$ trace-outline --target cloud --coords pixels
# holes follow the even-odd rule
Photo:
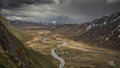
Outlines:
[[[120,10],[120,3],[118,2],[114,4],[110,4],[106,2],[109,0],[66,0],[65,3],[62,4],[62,9],[64,9],[66,13],[67,10],[67,12],[79,15],[92,16],[96,17],[100,17],[106,15],[108,15],[115,12]]]
[[[107,0],[108,5],[109,4],[113,4],[118,3],[120,2],[120,0]]]
[[[25,5],[19,8],[15,9],[3,9],[1,10],[1,14],[5,16],[7,19],[12,20],[16,20],[29,21],[40,22],[42,20],[43,21],[48,18],[52,18],[53,17],[61,15],[60,14],[54,11],[57,9],[57,4],[56,3],[54,4],[45,4],[39,5],[35,4],[31,5]]]
[[[52,0],[1,0],[0,3],[0,8],[8,8],[6,9],[13,8],[17,8],[22,6],[26,4],[49,4],[55,2]]]
[[[23,20],[23,18],[21,17],[14,16],[5,17],[8,19],[11,20]]]
[[[11,9],[12,10],[8,9],[2,9],[1,12],[3,14],[10,15],[23,16],[37,17],[47,17],[56,15],[58,14],[54,12],[54,9],[56,9],[47,4],[44,5],[29,5],[22,7],[18,9],[13,9],[15,10]]]
[[[27,20],[34,20],[38,21],[40,17],[41,18],[46,18],[56,16],[66,16],[70,17],[74,19],[78,19],[80,22],[84,22],[89,21],[96,18],[111,14],[120,10],[120,0],[1,0],[0,3],[3,3],[1,4],[0,5],[2,5],[1,14],[2,14],[6,16],[13,16],[22,17],[26,19]],[[4,2],[7,1],[9,2]],[[27,17],[29,18],[26,18]]]

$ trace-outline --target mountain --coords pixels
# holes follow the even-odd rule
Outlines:
[[[77,41],[81,41],[89,44],[92,45],[99,47],[109,48],[112,49],[116,50],[120,50],[120,12],[116,12],[118,13],[115,13],[109,16],[105,16],[101,18],[94,20],[90,22],[88,22],[81,24],[64,24],[56,26],[57,30],[57,32],[62,34],[66,37],[71,38]]]
[[[62,23],[60,24],[67,23],[68,24],[76,22],[71,18],[70,18],[67,16],[55,16],[48,18],[48,20],[46,22],[46,19],[45,19],[46,23],[48,21],[48,23],[53,23],[51,22],[55,21],[58,23]]]
[[[37,19],[35,20],[31,20],[33,19],[29,20],[28,21],[27,17],[25,17],[21,20],[15,20],[17,19],[13,20],[12,19],[14,18],[8,18],[8,20],[9,20],[11,24],[16,24],[14,23],[19,24],[19,23],[22,24],[24,23],[29,24],[33,24],[33,23],[37,24],[38,23],[39,24],[48,25],[53,23],[53,21],[57,21],[55,22],[61,24],[68,23],[66,24],[74,23],[78,22],[74,19],[67,16],[62,16],[58,15],[58,16],[44,17],[35,18]]]
[[[15,68],[17,67],[26,68],[24,67],[28,68],[29,66],[29,61],[27,59],[27,55],[24,48],[22,43],[10,32],[6,26],[7,26],[9,25],[5,22],[2,21],[4,20],[0,20],[0,50],[2,59],[1,60],[3,61],[0,61],[2,64],[0,64],[1,66],[6,68],[7,67],[11,67]],[[6,63],[6,67],[5,65]],[[17,64],[14,64],[15,63]]]
[[[22,26],[20,27],[25,26],[36,26],[42,24],[40,23],[30,22],[17,20],[9,20],[9,23],[14,26]]]
[[[0,17],[0,68],[54,68],[53,64],[47,59],[45,58],[46,57],[32,50],[25,47],[22,41],[23,39],[22,38],[24,38],[24,39],[27,38],[27,35],[26,37],[23,33],[22,35],[23,32],[19,33],[21,32],[19,31],[10,25],[6,19],[2,17]],[[25,36],[23,37],[21,36]],[[20,37],[21,37],[22,37],[21,39]],[[19,35],[16,35],[17,34]]]
[[[97,19],[89,23],[84,24],[85,27],[86,25],[86,30],[84,32],[80,32],[76,37],[76,40],[84,40],[84,41],[92,44],[94,43],[100,45],[100,47],[104,47],[109,48],[120,50],[120,12],[113,14],[112,15],[103,17],[99,19]]]

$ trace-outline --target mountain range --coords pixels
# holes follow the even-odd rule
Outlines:
[[[98,19],[93,20],[93,21],[80,24],[62,24],[50,26],[53,27],[53,26],[55,27],[51,29],[54,30],[55,28],[55,32],[57,32],[64,35],[65,37],[73,39],[77,41],[81,41],[89,44],[92,45],[99,47],[109,48],[112,49],[116,50],[120,50],[120,12],[116,12],[118,13],[111,14],[110,16],[105,16]]]

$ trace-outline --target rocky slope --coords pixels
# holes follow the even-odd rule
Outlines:
[[[113,14],[112,15],[103,17],[99,19],[97,19],[89,23],[84,24],[84,26],[87,25],[85,29],[87,29],[83,32],[78,33],[78,34],[75,39],[78,40],[84,40],[84,41],[89,43],[94,44],[94,43],[102,47],[110,48],[120,50],[120,12]]]
[[[62,34],[66,37],[71,38],[77,41],[80,41],[93,45],[101,47],[110,48],[116,50],[120,50],[120,12],[119,12],[112,14],[113,15],[103,17],[92,21],[91,22],[87,22],[82,24],[68,24],[58,25],[54,27],[58,33]]]
[[[23,36],[20,35],[15,35],[17,34],[15,33],[20,34],[18,33],[17,32],[12,30],[14,28],[10,28],[13,26],[10,26],[7,22],[7,20],[2,17],[0,17],[0,68],[54,68],[54,67],[48,59],[47,59],[43,56],[32,50],[30,50],[24,47],[24,45],[20,40],[22,39],[17,39]]]

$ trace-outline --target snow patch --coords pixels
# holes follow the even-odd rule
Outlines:
[[[102,24],[106,25],[107,22],[106,21]]]
[[[117,36],[120,38],[120,35]]]
[[[90,24],[87,28],[87,31],[91,29],[92,27]]]
[[[51,23],[55,24],[58,22],[54,21]]]
[[[118,17],[111,22],[117,21],[120,17],[120,16]]]
[[[109,40],[109,37],[108,37],[104,40],[107,41]]]
[[[120,31],[119,27],[120,29],[120,25],[119,25],[111,32],[112,33],[108,35],[111,36],[115,33],[113,32],[117,30]]]
[[[117,30],[120,32],[120,29]]]
[[[120,25],[119,25],[113,30],[118,30],[116,29],[120,28]]]

